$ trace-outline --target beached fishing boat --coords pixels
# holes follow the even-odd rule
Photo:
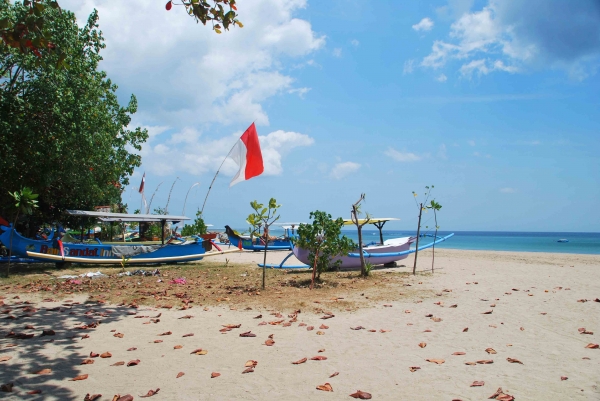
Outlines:
[[[264,251],[265,247],[265,240],[263,236],[259,237],[253,237],[236,234],[234,230],[230,226],[226,225],[225,230],[229,240],[230,244],[240,249],[256,251]],[[285,234],[281,237],[275,237],[277,238],[270,237],[267,246],[267,250],[292,250],[292,240],[288,230],[288,226],[283,226]],[[293,226],[289,226],[290,229]]]
[[[219,251],[206,254],[212,249],[213,245],[211,241],[188,241],[181,243],[165,243],[156,245],[134,244],[104,244],[97,240],[98,243],[68,242],[63,242],[57,238],[49,240],[34,240],[23,237],[15,229],[12,241],[12,254],[19,257],[61,263],[116,264],[121,264],[125,259],[127,264],[168,263],[195,261],[214,254],[228,253],[233,251]],[[70,214],[79,216],[97,218],[103,221],[118,221],[159,222],[164,226],[167,221],[175,222],[190,219],[184,216],[127,214],[79,211],[69,211]],[[0,241],[8,247],[10,243],[10,236],[13,229],[11,225],[7,226],[0,225]]]

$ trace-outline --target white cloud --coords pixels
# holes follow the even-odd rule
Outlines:
[[[527,2],[513,1],[488,0],[487,4],[477,11],[469,11],[473,2],[467,1],[457,7],[442,7],[445,13],[451,8],[464,10],[451,25],[448,40],[434,40],[430,54],[421,61],[421,66],[429,68],[439,68],[452,60],[461,62],[460,71],[463,76],[470,76],[474,73],[485,75],[498,71],[513,73],[522,72],[532,68],[558,68],[566,70],[572,78],[583,79],[596,72],[600,59],[600,20],[598,13],[600,9],[596,0],[581,0],[574,2],[566,2],[558,0],[532,0]],[[454,0],[450,3],[458,3]]]
[[[438,150],[437,156],[441,159],[445,160],[448,158],[447,153],[447,148],[445,144],[441,144]]]
[[[386,155],[397,161],[402,162],[411,162],[418,161],[422,159],[421,157],[413,153],[409,152],[404,152],[398,151],[390,147],[383,153]]]
[[[352,162],[342,162],[336,164],[333,168],[330,173],[330,177],[338,180],[343,178],[359,170],[361,166],[360,164]]]
[[[295,80],[288,73],[280,59],[287,58],[305,58],[324,46],[326,37],[315,34],[309,21],[293,17],[295,13],[306,6],[306,0],[256,0],[250,5],[238,4],[240,18],[244,24],[243,30],[235,27],[220,35],[215,34],[210,27],[197,24],[185,13],[183,7],[175,7],[169,12],[155,3],[142,0],[111,2],[100,0],[63,0],[60,5],[77,13],[78,23],[83,25],[92,9],[98,9],[100,25],[107,47],[101,54],[104,58],[100,66],[119,87],[119,94],[136,93],[140,106],[136,118],[148,125],[166,124],[177,128],[209,123],[227,124],[254,121],[259,125],[269,124],[268,116],[261,103],[273,96],[287,93]]]
[[[446,82],[447,80],[447,79],[446,75],[442,73],[443,74],[441,74],[435,79],[439,82]]]
[[[302,88],[297,88],[288,90],[288,93],[293,94],[298,94],[299,97],[303,99],[307,93],[312,89],[310,88],[304,87]]]
[[[178,171],[185,171],[190,174],[199,175],[209,172],[216,172],[231,148],[241,136],[242,132],[237,132],[223,138],[214,139],[209,137],[203,138],[196,130],[189,128],[185,128],[180,131],[171,134],[166,143],[162,143],[152,146],[143,146],[141,153],[147,170],[155,175],[164,176],[172,174]],[[304,134],[279,130],[259,137],[265,170],[263,175],[281,175],[283,171],[283,157],[296,148],[314,145],[314,139]],[[231,159],[227,159],[223,165],[221,172],[227,176],[233,176],[237,171],[238,167]]]
[[[340,48],[334,48],[333,53],[332,51],[333,56],[338,58],[342,56],[342,49]]]
[[[499,191],[502,193],[513,193],[517,192],[517,190],[513,188],[507,187],[504,188],[501,188]]]
[[[525,145],[536,146],[541,144],[542,142],[538,140],[533,140],[531,141],[518,141],[517,143],[521,145]]]
[[[358,47],[360,43],[358,40],[354,39],[350,41],[350,42],[353,46]]]
[[[467,143],[471,146],[475,146],[476,144],[474,140],[468,140]]]
[[[411,59],[409,60],[408,60],[404,63],[403,74],[409,74],[413,72],[414,70],[415,59]]]
[[[433,28],[434,24],[434,23],[430,18],[426,17],[427,18],[423,18],[418,24],[412,25],[412,29],[413,29],[418,32],[421,31],[429,31]]]

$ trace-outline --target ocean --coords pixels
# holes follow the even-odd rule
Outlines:
[[[600,254],[600,233],[554,232],[504,232],[482,231],[454,231],[455,235],[446,241],[436,245],[436,248],[474,250],[484,250],[530,252],[572,253],[577,254]],[[415,231],[389,230],[383,229],[383,239],[417,235]],[[379,230],[363,229],[363,243],[378,242],[379,238]],[[342,233],[357,242],[357,230],[344,229]],[[271,231],[272,235],[282,235],[279,231],[274,226]],[[437,236],[445,236],[451,232],[439,231]],[[429,243],[432,238],[422,238],[423,243]],[[560,239],[566,239],[570,242],[562,243],[556,242]],[[433,235],[432,231],[426,232]]]

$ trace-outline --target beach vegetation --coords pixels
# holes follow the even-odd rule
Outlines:
[[[361,221],[360,222],[358,216],[362,213],[360,209],[361,205],[365,198],[365,194],[364,193],[360,196],[359,200],[352,205],[351,215],[351,219],[357,228],[358,236],[358,243],[361,265],[361,276],[367,277],[369,273],[368,273],[364,256],[363,252],[362,229],[364,226],[370,222],[370,217],[367,212],[366,218]]]
[[[419,211],[418,220],[418,224],[416,240],[416,249],[414,254],[413,275],[417,274],[416,273],[416,269],[419,247],[419,242],[420,236],[422,215],[425,210],[426,213],[428,209],[424,206],[430,198],[431,194],[431,190],[435,187],[432,184],[431,187],[427,186],[425,188],[424,197],[424,201],[417,201],[418,194],[414,191],[412,192],[414,199]]]
[[[300,224],[298,228],[298,238],[296,241],[296,245],[309,251],[309,258],[313,267],[311,285],[311,290],[314,286],[315,279],[319,280],[323,272],[333,269],[339,268],[341,261],[337,257],[345,254],[354,249],[356,246],[353,241],[344,235],[341,235],[341,229],[344,225],[344,221],[341,217],[333,221],[331,214],[317,210],[309,213],[309,217],[313,222],[310,224]]]
[[[24,185],[39,194],[38,207],[33,213],[30,226],[61,220],[67,224],[79,222],[72,218],[65,218],[63,212],[67,209],[93,210],[94,206],[120,203],[122,190],[129,182],[129,177],[141,163],[141,156],[137,154],[148,137],[147,131],[139,127],[130,129],[131,115],[137,111],[137,100],[133,95],[124,107],[119,104],[116,93],[117,87],[98,66],[102,58],[100,53],[105,46],[99,27],[97,11],[92,13],[85,24],[79,28],[74,13],[54,7],[47,1],[10,2],[2,0],[0,4],[0,29],[24,33],[17,43],[0,41],[0,161],[3,188],[13,192]],[[40,32],[50,37],[61,52],[47,51],[41,59],[31,48],[49,48],[48,40],[41,36],[27,38],[30,31]],[[0,193],[0,210],[12,202],[6,190]],[[44,18],[43,26],[30,27],[31,19]],[[27,21],[24,28],[16,21]]]
[[[266,270],[266,262],[269,238],[269,227],[281,217],[277,214],[278,210],[281,206],[277,202],[275,198],[271,198],[266,206],[261,203],[259,203],[255,200],[250,202],[250,206],[255,211],[248,216],[247,221],[252,227],[251,238],[259,234],[256,228],[263,227],[263,232],[262,239],[264,243],[264,257],[262,273],[262,289],[265,290]]]
[[[434,270],[435,254],[435,242],[437,239],[437,235],[439,228],[437,220],[437,212],[441,210],[442,206],[433,199],[429,202],[431,203],[425,207],[429,210],[432,210],[434,214],[435,227],[434,242],[432,249],[432,274]]]
[[[202,235],[207,233],[207,227],[205,223],[202,215],[202,211],[198,209],[196,213],[196,217],[193,224],[185,224],[182,229],[181,235],[184,236],[198,235]]]

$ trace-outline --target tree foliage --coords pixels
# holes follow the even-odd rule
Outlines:
[[[266,260],[269,238],[269,227],[281,217],[276,214],[281,205],[278,205],[275,198],[270,198],[268,205],[266,207],[262,204],[251,200],[250,205],[254,211],[248,216],[247,221],[252,227],[251,238],[258,234],[257,230],[260,226],[264,226],[264,242],[265,244],[264,253],[262,284],[262,289],[265,290],[266,268]]]
[[[341,217],[333,221],[331,214],[317,210],[309,213],[309,217],[313,222],[310,224],[300,224],[298,228],[298,238],[296,244],[298,247],[309,250],[309,258],[318,278],[320,278],[321,273],[327,270],[339,267],[341,260],[336,260],[336,257],[343,255],[354,249],[357,245],[350,239],[341,235],[341,229],[344,225],[344,221]]]
[[[46,12],[48,8],[61,12],[59,2],[52,0],[24,0],[20,5],[22,10],[15,19],[4,15],[0,16],[0,42],[6,46],[18,50],[23,53],[32,53],[41,59],[47,54],[55,54],[59,57],[55,60],[57,66],[62,66],[66,56],[63,46],[58,39],[55,31],[51,29],[57,14]],[[236,0],[214,0],[210,2],[201,0],[183,0],[179,3],[168,0],[165,6],[166,10],[170,11],[174,5],[184,6],[186,13],[196,21],[205,25],[210,22],[214,31],[219,34],[233,26],[244,27],[238,19]],[[10,8],[10,0],[0,0],[0,8]]]
[[[98,67],[101,58],[100,51],[105,47],[98,25],[98,16],[96,12],[90,15],[86,25],[79,29],[73,13],[48,6],[39,14],[45,18],[44,29],[64,51],[63,63],[67,68],[58,65],[63,55],[49,53],[44,63],[34,54],[0,44],[0,166],[3,187],[13,191],[26,185],[39,194],[39,217],[46,221],[57,220],[66,208],[90,210],[99,205],[120,204],[121,188],[129,183],[128,177],[141,162],[141,156],[130,153],[130,149],[141,150],[141,145],[148,137],[147,131],[140,128],[127,129],[133,113],[137,111],[137,101],[133,95],[125,108],[119,105],[116,94],[117,87]],[[0,20],[18,21],[29,13],[30,7],[19,3],[11,4],[1,0]],[[0,215],[9,201],[7,191],[0,192]]]
[[[194,221],[194,223],[189,225],[187,224],[184,225],[181,232],[182,236],[201,235],[207,233],[207,227],[202,216],[202,213],[199,209],[196,214],[196,218]]]

